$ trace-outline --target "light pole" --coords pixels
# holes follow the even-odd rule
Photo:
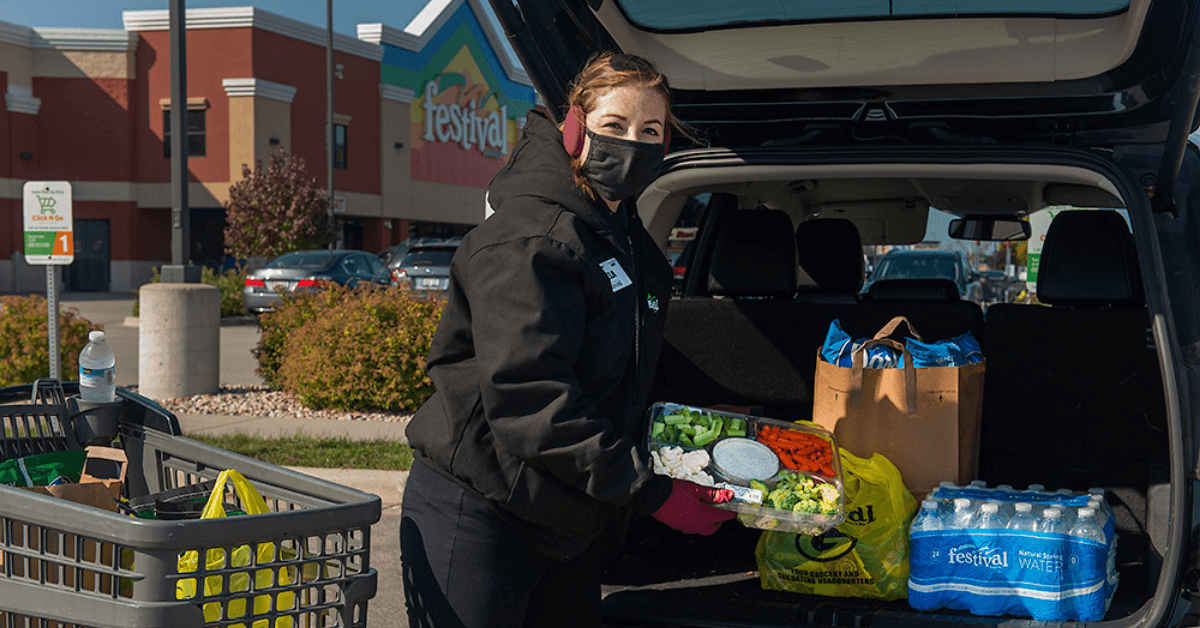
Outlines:
[[[326,82],[327,86],[327,109],[326,132],[327,152],[328,218],[331,229],[336,229],[336,223],[334,217],[335,190],[334,183],[334,60],[333,35],[333,15],[332,0],[326,0],[327,8],[327,48],[326,52],[327,70]],[[336,231],[329,245],[331,250],[336,247]]]
[[[171,130],[171,141],[172,235],[171,242],[172,264],[164,266],[161,271],[161,278],[164,283],[200,283],[199,267],[190,265],[190,214],[188,188],[188,118],[186,72],[186,37],[185,0],[171,0],[169,11],[170,33],[171,108],[169,119]]]

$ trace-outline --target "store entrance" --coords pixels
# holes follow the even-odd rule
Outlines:
[[[75,219],[73,223],[74,247],[75,251],[73,263],[65,267],[63,283],[65,291],[80,292],[107,292],[110,288],[110,227],[108,219]]]

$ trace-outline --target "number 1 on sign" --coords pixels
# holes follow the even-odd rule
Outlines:
[[[71,232],[57,232],[53,248],[52,255],[58,255],[69,256],[73,255],[73,250]]]

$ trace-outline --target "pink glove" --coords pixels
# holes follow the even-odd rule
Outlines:
[[[735,518],[737,513],[716,508],[710,504],[729,502],[733,497],[733,491],[729,489],[718,489],[701,486],[684,480],[673,479],[673,488],[669,497],[652,516],[663,523],[675,529],[686,533],[710,535],[716,532],[722,522]]]

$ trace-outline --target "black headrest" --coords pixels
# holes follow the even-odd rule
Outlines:
[[[807,294],[837,294],[856,295],[861,291],[864,279],[864,260],[860,234],[853,222],[842,218],[824,218],[804,221],[797,226],[795,237],[800,270],[798,296],[802,298]]]
[[[1124,218],[1114,210],[1063,211],[1055,217],[1048,230],[1038,269],[1037,286],[1038,300],[1045,304],[1095,306],[1144,304],[1142,289],[1132,235]]]
[[[782,210],[738,210],[728,216],[716,242],[716,250],[710,267],[708,285],[711,295],[748,296],[791,297],[796,290],[796,265],[794,233],[790,217]]]
[[[961,300],[959,290],[956,283],[950,279],[936,278],[920,278],[918,279],[884,279],[873,282],[868,289],[866,299],[872,301],[906,301],[951,302]]]

